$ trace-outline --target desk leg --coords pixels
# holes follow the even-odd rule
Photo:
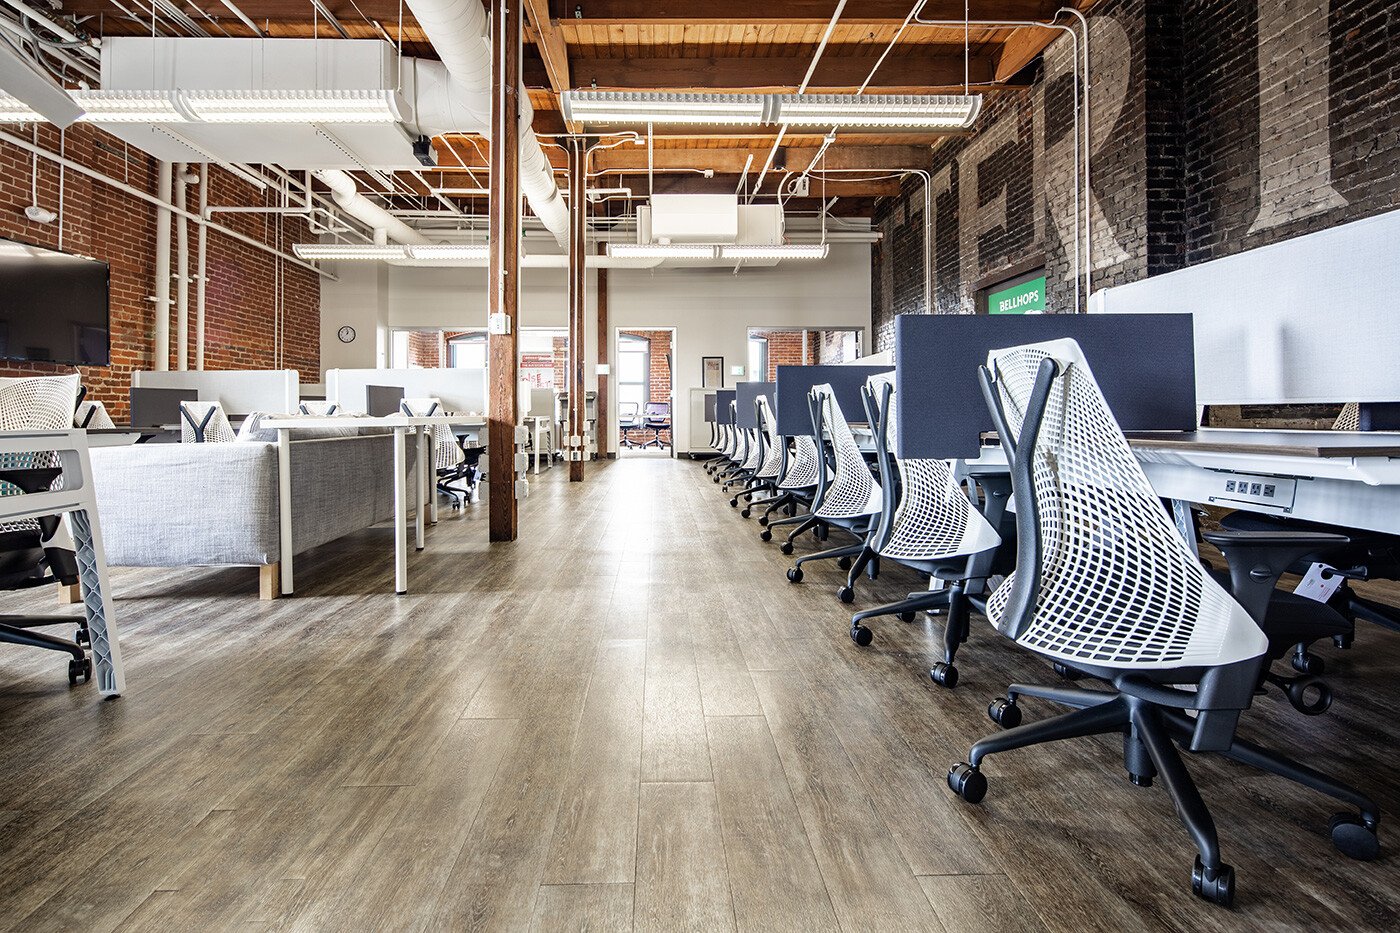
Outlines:
[[[278,430],[278,483],[279,505],[279,549],[281,584],[281,594],[288,596],[294,593],[292,518],[292,501],[290,463],[290,430],[284,428]]]
[[[405,484],[407,467],[406,463],[405,428],[395,427],[393,456],[394,464],[394,514],[395,536],[394,550],[395,572],[395,592],[401,596],[407,592],[406,515],[407,506]]]
[[[1193,555],[1199,558],[1196,518],[1190,502],[1184,500],[1175,499],[1170,500],[1173,520],[1174,524]]]
[[[534,453],[534,467],[533,471],[534,475],[539,475],[540,471],[540,464],[542,440],[541,435],[541,424],[537,419],[534,423],[533,439]]]
[[[425,432],[423,427],[419,426],[416,431],[416,450],[415,467],[413,473],[413,500],[415,511],[415,548],[419,551],[424,550],[424,521],[425,515],[423,489],[424,482],[425,438]]]
[[[431,428],[423,428],[423,432],[427,441],[419,446],[423,453],[423,480],[427,498],[429,523],[435,526],[439,519],[438,512],[439,504],[436,484],[435,449],[436,439]]]
[[[84,607],[91,643],[91,656],[100,694],[106,697],[116,697],[125,691],[125,678],[114,618],[107,568],[98,525],[91,520],[86,509],[69,513],[69,523],[73,534]]]

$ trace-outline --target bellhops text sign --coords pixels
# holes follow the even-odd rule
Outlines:
[[[988,298],[988,313],[993,314],[1009,314],[1044,313],[1046,309],[1046,278],[1042,276],[990,294]]]

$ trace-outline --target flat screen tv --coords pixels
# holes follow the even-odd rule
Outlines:
[[[103,262],[14,241],[0,240],[0,359],[96,366],[110,364],[109,301],[109,266]]]

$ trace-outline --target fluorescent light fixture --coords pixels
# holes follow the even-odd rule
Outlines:
[[[187,122],[189,118],[180,105],[180,91],[77,90],[70,93],[75,102],[86,110],[83,122],[114,123],[176,123]]]
[[[909,129],[953,129],[970,127],[975,121],[982,104],[982,95],[869,95],[816,94],[812,95],[780,95],[775,97],[775,122],[794,126],[851,127],[871,127]]]
[[[395,90],[185,90],[180,93],[185,106],[195,119],[211,123],[395,123],[404,121],[407,104]]]
[[[614,257],[646,258],[657,259],[716,259],[716,247],[704,244],[634,244],[616,243],[608,245],[608,255]]]
[[[489,257],[489,248],[488,244],[432,244],[430,245],[410,245],[406,247],[409,258],[417,260],[483,260]]]
[[[53,122],[61,128],[67,127],[82,117],[83,111],[55,80],[21,55],[10,42],[0,42],[0,89],[0,122]]]
[[[564,121],[588,123],[672,124],[693,125],[714,124],[747,125],[765,122],[769,95],[755,94],[676,93],[652,92],[566,91],[560,95]]]
[[[375,244],[332,244],[312,243],[310,244],[293,244],[293,250],[299,259],[310,260],[375,261],[407,258],[406,246],[394,244],[383,245]]]
[[[724,259],[753,259],[758,260],[777,259],[825,259],[829,251],[829,244],[781,244],[779,245],[724,245],[720,247],[720,257]]]
[[[45,117],[18,98],[8,93],[0,92],[0,123],[21,123],[50,122]]]

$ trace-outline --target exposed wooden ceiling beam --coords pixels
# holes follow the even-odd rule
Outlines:
[[[399,12],[399,0],[323,0],[324,6],[343,22],[362,22],[361,15],[372,20],[397,23]],[[285,0],[235,0],[235,4],[247,15],[257,21],[268,19],[276,21],[301,20],[312,21],[313,9],[310,2],[289,2]],[[120,17],[121,11],[109,0],[62,0],[62,12],[81,15],[103,14]],[[214,18],[237,21],[226,5],[219,0],[184,0],[183,6],[199,8]],[[133,4],[133,11],[142,16],[142,4]]]
[[[569,70],[578,86],[605,89],[650,89],[747,91],[796,88],[802,81],[808,65],[807,58],[702,57],[696,58],[630,57],[613,59],[574,59]],[[813,75],[809,91],[816,93],[830,89],[855,90],[875,71],[870,93],[934,93],[963,87],[964,67],[962,48],[933,47],[934,51],[911,56],[888,57],[876,70],[878,55],[823,57]],[[996,62],[992,55],[973,55],[969,60],[968,76],[974,84],[992,81]]]
[[[570,88],[570,65],[565,40],[551,17],[548,0],[523,0],[529,22],[528,34],[533,37],[549,80],[549,85],[556,94]]]
[[[671,24],[681,22],[700,24],[721,23],[824,24],[830,20],[834,6],[833,0],[781,0],[764,4],[745,0],[705,0],[698,2],[679,0],[550,0],[557,17],[574,18],[575,8],[581,13],[580,20],[597,24]],[[971,0],[972,19],[1048,19],[1061,4],[1050,0]],[[910,10],[911,0],[859,0],[843,12],[842,23],[900,24]],[[922,12],[923,19],[963,19],[964,7],[962,0],[928,0]]]
[[[1022,27],[1013,31],[995,56],[994,79],[998,81],[1008,81],[1042,54],[1051,43],[1063,35],[1063,30],[1032,27]],[[1068,0],[1068,4],[1084,12],[1094,6],[1097,0]],[[1066,24],[1078,29],[1078,24],[1069,17],[1065,17]]]

